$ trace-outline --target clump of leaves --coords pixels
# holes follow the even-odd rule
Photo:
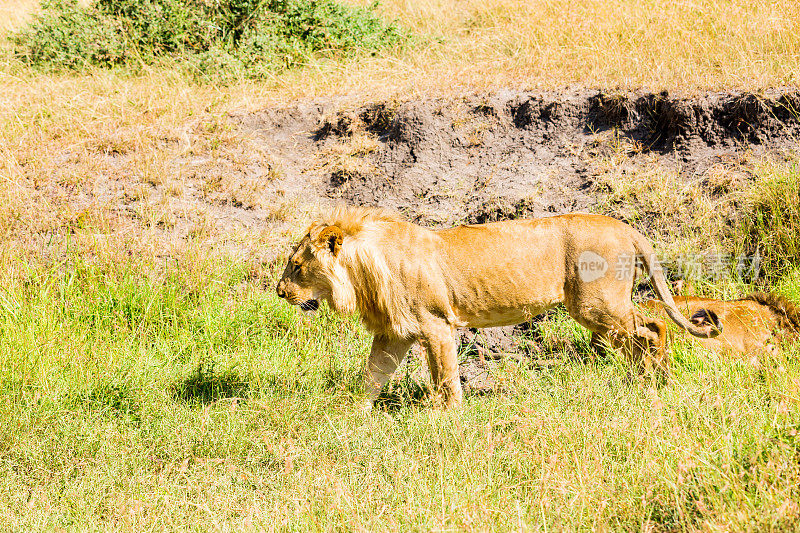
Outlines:
[[[75,0],[44,0],[41,12],[30,25],[12,36],[17,57],[27,63],[50,71],[77,70],[89,67],[135,67],[168,59],[178,60],[202,77],[227,78],[236,76],[258,78],[269,72],[300,66],[313,57],[344,57],[356,54],[366,54],[401,44],[408,37],[396,24],[385,22],[375,14],[376,4],[366,8],[344,6],[332,0],[98,0],[88,6],[82,6]]]

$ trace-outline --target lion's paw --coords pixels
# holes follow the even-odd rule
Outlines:
[[[374,401],[369,399],[366,399],[361,402],[359,409],[362,413],[367,414],[371,413],[373,411],[374,405]]]

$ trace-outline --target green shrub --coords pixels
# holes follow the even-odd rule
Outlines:
[[[105,67],[117,64],[125,60],[127,55],[127,46],[119,27],[114,26],[111,20],[97,17],[90,11],[79,7],[75,0],[49,0],[42,3],[42,12],[31,27],[11,37],[17,48],[17,56],[24,61],[50,69],[79,69],[91,64]]]
[[[29,26],[12,37],[17,57],[26,63],[48,70],[77,70],[88,67],[138,66],[166,59],[180,60],[200,76],[218,78],[237,76],[257,78],[273,71],[301,66],[311,57],[338,57],[368,53],[401,43],[405,36],[395,24],[386,24],[374,13],[375,5],[365,9],[343,6],[332,0],[99,0],[87,7],[80,6],[76,0],[45,0],[42,11]]]

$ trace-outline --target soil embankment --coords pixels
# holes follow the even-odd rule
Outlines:
[[[598,158],[614,150],[626,149],[631,157],[655,155],[667,165],[679,164],[683,175],[697,175],[739,151],[758,150],[780,151],[793,148],[800,125],[800,92],[777,91],[767,95],[716,93],[692,98],[649,93],[624,95],[590,92],[551,94],[509,91],[457,100],[431,100],[375,104],[341,110],[332,102],[306,103],[231,119],[271,156],[283,172],[270,186],[275,195],[391,207],[402,211],[418,222],[434,226],[590,209],[603,193],[594,187],[594,166]]]

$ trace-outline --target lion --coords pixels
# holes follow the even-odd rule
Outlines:
[[[276,289],[278,296],[305,310],[315,311],[322,300],[339,313],[358,312],[364,325],[374,335],[365,375],[368,409],[414,342],[419,341],[426,351],[435,391],[443,397],[446,408],[462,403],[455,337],[456,327],[488,327],[518,324],[562,302],[572,318],[592,332],[592,345],[610,345],[623,351],[628,359],[641,370],[669,373],[665,352],[666,327],[663,320],[638,313],[631,300],[637,257],[649,272],[670,319],[696,337],[709,338],[719,334],[714,326],[695,326],[678,312],[651,245],[642,234],[621,221],[601,215],[576,213],[535,219],[507,221],[434,230],[417,226],[393,212],[376,208],[338,207],[313,222],[292,252]]]
[[[716,338],[699,339],[700,344],[708,349],[721,354],[734,355],[754,355],[775,352],[775,341],[781,341],[785,338],[796,337],[800,329],[800,309],[784,297],[774,293],[755,292],[742,298],[726,301],[704,298],[688,294],[676,295],[674,299],[678,308],[698,327],[712,324],[721,326],[722,333]],[[663,314],[661,301],[649,300],[640,304],[649,312],[655,314]]]

